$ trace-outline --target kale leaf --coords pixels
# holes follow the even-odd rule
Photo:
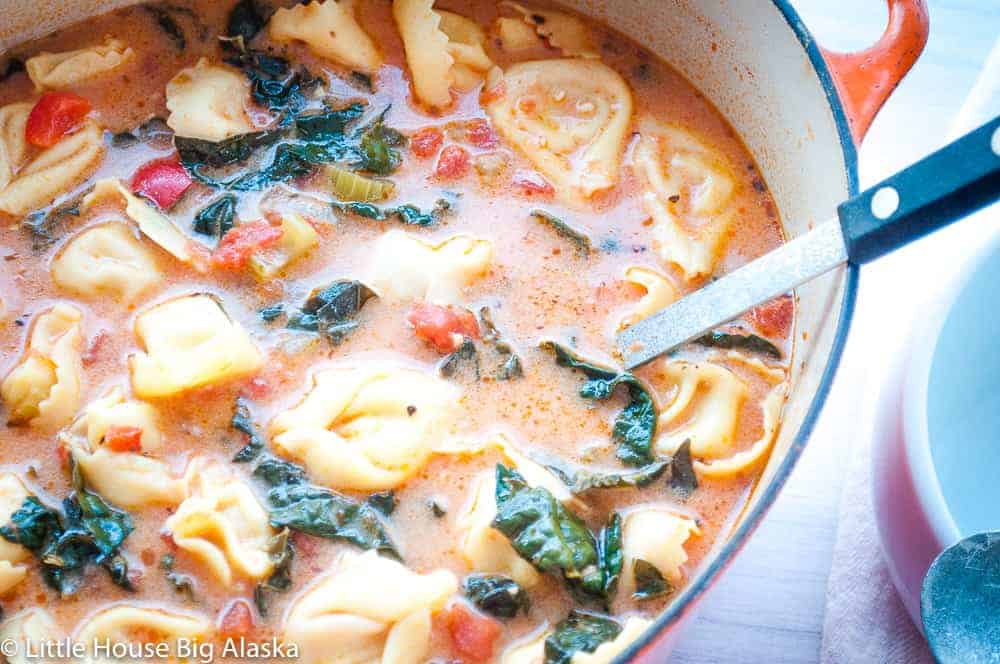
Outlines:
[[[594,489],[624,488],[631,487],[639,488],[647,486],[661,476],[670,465],[670,461],[655,461],[634,470],[622,472],[606,472],[583,467],[575,467],[559,459],[546,455],[537,455],[542,463],[565,483],[573,494],[581,494]]]
[[[306,484],[307,480],[305,470],[300,466],[291,462],[280,459],[268,454],[259,461],[252,474],[270,487]]]
[[[531,216],[549,227],[562,237],[568,240],[574,245],[576,253],[582,256],[587,256],[591,253],[592,245],[590,238],[585,234],[569,225],[568,223],[546,211],[539,209],[531,210]]]
[[[342,342],[350,332],[360,325],[355,318],[368,300],[375,296],[374,292],[358,280],[339,280],[327,286],[314,290],[303,305],[301,311],[291,316],[287,324],[288,328],[317,333],[331,344],[335,346]]]
[[[478,351],[474,342],[466,337],[458,349],[446,356],[438,365],[438,371],[442,377],[451,378],[458,376],[463,380],[473,381],[480,379],[480,368]]]
[[[195,216],[193,224],[193,230],[198,233],[220,239],[234,227],[235,221],[237,200],[234,194],[226,194],[210,203],[198,212]]]
[[[760,336],[753,334],[748,335],[727,333],[716,331],[711,331],[693,340],[692,343],[703,346],[733,350],[743,350],[748,352],[761,354],[777,360],[782,359],[782,353],[774,344]]]
[[[261,617],[267,616],[268,608],[267,592],[281,592],[286,591],[292,586],[291,567],[295,552],[295,548],[290,538],[290,532],[289,528],[285,528],[269,539],[267,546],[268,555],[272,565],[272,571],[269,577],[263,582],[256,585],[254,589],[254,602]]]
[[[265,26],[268,17],[261,12],[255,0],[239,0],[230,13],[227,23],[225,36],[231,39],[240,38],[244,47]]]
[[[622,519],[617,512],[613,512],[610,516],[607,524],[601,531],[598,541],[599,564],[603,575],[603,594],[606,599],[613,596],[618,584],[623,565]]]
[[[569,664],[577,652],[593,653],[601,644],[614,640],[620,634],[622,629],[619,623],[607,616],[580,610],[573,610],[566,619],[557,624],[552,634],[546,638],[544,647],[545,655],[545,664]]]
[[[523,376],[523,370],[521,360],[510,343],[504,339],[493,320],[492,310],[485,306],[479,309],[479,320],[482,331],[482,339],[484,343],[490,346],[498,357],[499,362],[493,372],[494,379],[500,381],[515,380]]]
[[[237,397],[234,408],[234,412],[231,422],[231,426],[238,431],[246,435],[247,443],[234,455],[232,462],[243,463],[252,461],[258,457],[265,446],[265,440],[259,433],[254,423],[248,400],[242,397]]]
[[[259,309],[257,313],[264,322],[269,323],[273,322],[282,316],[284,312],[284,304],[279,303]]]
[[[617,446],[617,456],[623,463],[633,466],[640,466],[653,463],[652,444],[656,427],[656,411],[652,397],[647,388],[632,374],[600,366],[579,357],[566,347],[552,341],[543,341],[540,347],[553,353],[558,365],[583,372],[588,379],[581,388],[580,394],[583,398],[601,401],[610,398],[619,385],[626,385],[628,392],[629,402],[616,418],[612,434]]]
[[[372,506],[385,516],[390,516],[395,510],[399,502],[393,489],[374,493],[368,496],[366,503]]]
[[[690,439],[683,442],[674,453],[671,462],[671,470],[670,485],[673,490],[685,497],[689,496],[698,486],[698,482],[693,465],[690,447]]]
[[[655,598],[670,593],[672,589],[669,583],[655,566],[645,560],[636,558],[633,567],[635,587],[632,597],[637,600],[643,600]]]
[[[387,175],[395,171],[402,162],[402,158],[397,148],[406,145],[406,137],[397,130],[385,126],[384,118],[388,110],[388,106],[373,123],[363,130],[359,144],[359,159],[357,166],[364,170],[380,175]]]
[[[530,598],[526,591],[518,585],[516,581],[507,576],[498,574],[477,574],[468,575],[463,581],[462,588],[465,596],[477,607],[484,612],[500,618],[514,618],[520,610],[527,615],[530,608]]]
[[[435,206],[429,211],[423,211],[414,205],[409,204],[393,207],[382,207],[366,202],[346,202],[334,201],[331,205],[335,211],[343,213],[352,213],[361,217],[377,221],[384,221],[394,218],[405,225],[420,226],[429,226],[438,222],[453,206],[452,202],[443,197],[435,201]]]
[[[68,225],[74,221],[80,214],[81,198],[77,198],[62,205],[52,208],[47,211],[37,211],[29,214],[21,222],[21,226],[30,233],[32,240],[32,250],[37,251],[42,251],[50,247],[62,238],[68,229]]]
[[[184,595],[188,601],[195,601],[194,580],[190,576],[174,571],[175,559],[173,554],[163,554],[159,562],[160,569],[164,571],[166,580],[174,589],[179,594]]]

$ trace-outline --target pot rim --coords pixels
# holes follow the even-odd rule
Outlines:
[[[783,488],[802,453],[825,403],[830,390],[844,350],[855,308],[860,270],[856,264],[848,263],[845,269],[844,292],[834,338],[823,374],[803,421],[770,484],[763,489],[763,494],[729,537],[707,569],[700,573],[694,583],[688,585],[655,620],[649,629],[614,660],[614,664],[626,664],[642,654],[654,655],[642,652],[655,647],[662,636],[686,615],[721,576],[722,571],[732,562],[761,522]],[[771,0],[803,47],[828,99],[844,155],[849,198],[859,194],[857,151],[843,103],[836,89],[831,71],[815,39],[791,4],[791,0]]]

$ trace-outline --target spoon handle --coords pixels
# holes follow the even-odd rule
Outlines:
[[[869,262],[1000,199],[1000,115],[984,125],[840,205],[838,212],[849,261],[856,264]]]

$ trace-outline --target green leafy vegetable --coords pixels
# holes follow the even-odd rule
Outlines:
[[[194,580],[189,576],[174,571],[175,557],[169,553],[162,556],[159,562],[160,569],[164,571],[166,579],[178,594],[184,595],[188,601],[194,601],[195,597],[194,588]]]
[[[285,306],[279,303],[262,308],[258,312],[258,314],[264,322],[270,323],[275,321],[283,315]]]
[[[663,577],[658,568],[645,560],[636,558],[633,566],[635,581],[635,590],[631,596],[637,600],[645,600],[660,597],[673,591],[669,582]]]
[[[225,36],[231,39],[241,38],[244,46],[265,26],[268,17],[263,14],[254,0],[240,0],[232,9],[228,18]]]
[[[374,292],[358,280],[340,280],[322,288],[314,290],[302,307],[300,312],[290,318],[287,325],[289,328],[317,333],[331,344],[335,346],[342,342],[350,332],[357,328],[359,323],[355,318],[367,301],[375,296]]]
[[[377,221],[384,221],[394,218],[405,225],[429,226],[438,222],[454,206],[449,200],[442,198],[437,200],[433,209],[425,212],[413,205],[409,204],[393,207],[380,207],[366,202],[333,202],[332,206],[335,211],[343,213],[352,213],[361,217]]]
[[[621,573],[623,565],[623,558],[622,523],[620,515],[616,512],[612,512],[606,525],[602,530],[598,539],[599,547],[598,551],[600,567],[603,575],[603,594],[606,599],[614,595]]]
[[[441,376],[447,378],[453,378],[457,376],[463,380],[473,381],[480,379],[480,369],[478,352],[473,341],[465,338],[459,348],[444,358],[438,365],[438,370]]]
[[[717,331],[713,331],[694,339],[692,343],[708,347],[727,349],[743,350],[748,352],[761,354],[776,359],[781,359],[782,353],[776,346],[766,339],[754,334],[747,335],[726,333]]]
[[[142,8],[152,16],[163,33],[172,41],[177,50],[182,51],[186,50],[187,42],[183,31],[169,11],[163,7],[154,5],[143,5]]]
[[[273,567],[271,575],[263,582],[256,585],[254,591],[254,602],[261,617],[268,615],[268,592],[285,592],[292,586],[291,567],[295,553],[295,549],[290,537],[290,531],[287,527],[269,539],[267,547],[268,555]]]
[[[375,493],[368,496],[366,502],[385,516],[390,516],[395,510],[398,504],[398,499],[393,490],[388,490]]]
[[[153,117],[132,131],[124,131],[112,135],[110,142],[113,148],[126,149],[141,143],[148,144],[152,147],[166,149],[171,147],[174,133],[162,118]]]
[[[406,145],[406,137],[396,130],[384,125],[384,118],[389,109],[387,108],[362,132],[359,147],[360,158],[357,165],[362,169],[378,175],[388,175],[396,170],[402,162],[402,158],[397,148]]]
[[[69,226],[80,214],[81,199],[77,198],[65,204],[52,208],[47,211],[39,211],[28,214],[21,222],[21,226],[30,233],[32,240],[32,250],[37,251],[42,251],[50,247],[62,238],[67,231]]]
[[[652,397],[647,388],[632,374],[600,366],[580,358],[571,350],[553,341],[544,341],[540,347],[553,353],[558,365],[580,371],[589,379],[581,386],[580,394],[583,398],[601,401],[610,398],[619,385],[626,385],[628,392],[629,402],[616,418],[612,434],[617,446],[617,456],[624,464],[638,466],[653,463],[652,442],[655,435],[656,421],[656,411]]]
[[[207,205],[195,215],[193,226],[194,231],[201,234],[217,238],[221,238],[234,227],[237,201],[235,195],[226,194]]]
[[[462,588],[465,596],[478,608],[484,612],[500,618],[513,618],[520,611],[527,615],[530,610],[530,598],[527,592],[508,576],[497,574],[471,574],[463,579]]]
[[[278,458],[268,454],[259,461],[253,472],[253,477],[262,481],[270,487],[277,487],[304,484],[308,482],[305,471],[301,466]]]
[[[186,137],[175,136],[174,140],[181,162],[192,175],[211,185],[215,185],[217,180],[202,174],[203,167],[222,168],[248,159],[260,148],[272,144],[281,138],[281,133],[277,131],[261,131],[237,135],[218,142]]]
[[[656,461],[634,470],[622,472],[606,472],[583,467],[575,467],[559,459],[545,455],[538,455],[541,462],[564,482],[573,494],[581,494],[591,490],[598,489],[626,488],[631,487],[639,488],[647,486],[661,476],[670,465],[670,461]]]
[[[252,461],[258,457],[265,446],[265,440],[258,432],[254,423],[248,400],[242,397],[237,397],[234,408],[234,412],[231,422],[231,426],[238,431],[246,435],[247,443],[237,452],[232,461],[238,463],[243,463]]]
[[[494,379],[502,381],[515,380],[523,376],[523,372],[521,360],[511,345],[504,339],[493,321],[492,309],[485,306],[479,309],[479,319],[482,332],[482,341],[490,346],[498,357],[498,363],[493,372]]]
[[[540,209],[531,210],[531,216],[552,229],[559,235],[573,243],[576,251],[580,256],[585,256],[589,255],[592,249],[592,244],[590,238],[585,234],[569,225],[564,221],[548,212]]]
[[[303,68],[293,69],[287,60],[259,51],[250,51],[246,49],[247,40],[242,34],[222,40],[224,45],[236,46],[238,54],[225,60],[229,64],[241,69],[250,82],[252,96],[256,102],[278,116],[278,127],[287,127],[308,103],[307,94],[319,85],[320,81]]]
[[[371,76],[362,72],[356,71],[351,71],[351,79],[367,92],[373,92],[373,81]]]
[[[674,453],[671,462],[671,470],[670,485],[673,490],[685,497],[689,496],[698,486],[698,482],[693,465],[690,448],[690,440],[685,440]]]
[[[593,653],[601,644],[614,640],[620,634],[622,629],[619,623],[607,616],[580,610],[573,610],[566,619],[557,624],[553,632],[545,641],[545,664],[569,664],[576,653],[580,652]]]

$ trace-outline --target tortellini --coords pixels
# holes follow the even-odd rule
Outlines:
[[[282,236],[277,245],[254,253],[251,257],[249,263],[250,269],[259,280],[268,280],[280,275],[283,271],[293,263],[306,255],[319,244],[319,236],[317,232],[309,222],[298,214],[290,213],[281,214]]]
[[[382,63],[382,58],[372,40],[359,24],[357,20],[354,0],[314,0],[306,4],[300,4],[290,9],[282,8],[275,12],[269,23],[269,34],[272,40],[282,43],[298,40],[304,42],[312,53],[318,56],[355,70],[370,74],[376,72]]]
[[[60,53],[43,52],[26,60],[25,67],[27,73],[37,90],[69,88],[115,70],[134,58],[134,51],[118,39],[106,38],[104,44]]]
[[[5,594],[24,579],[27,573],[27,567],[19,564],[31,555],[23,546],[0,538],[0,596]],[[21,481],[15,474],[8,472],[0,473],[0,523],[8,524],[13,513],[19,509],[29,494]]]
[[[174,476],[165,462],[150,456],[161,448],[162,440],[155,409],[145,402],[126,400],[120,387],[113,387],[104,395],[87,406],[71,427],[61,437],[90,486],[113,503],[122,507],[131,508],[154,504],[175,505],[184,498],[185,488],[183,480]],[[134,427],[141,431],[139,442],[140,449],[136,451],[112,450],[105,443],[108,432],[121,427]]]
[[[455,235],[435,245],[399,230],[392,230],[381,236],[375,243],[373,262],[368,283],[382,298],[402,300],[423,300],[454,305],[460,301],[463,289],[490,269],[493,251],[492,242],[465,235]]]
[[[181,70],[166,85],[166,105],[170,112],[166,122],[177,136],[218,142],[236,135],[249,133],[257,130],[246,111],[250,96],[250,86],[246,76],[232,67],[210,64],[206,58],[201,58],[195,66]]]
[[[503,2],[503,6],[510,7],[521,15],[525,23],[536,31],[538,36],[543,38],[554,48],[561,50],[564,55],[572,57],[599,58],[591,36],[590,30],[582,19],[562,12],[525,7],[515,2]]]
[[[505,51],[512,53],[517,53],[545,45],[542,39],[536,32],[533,27],[525,23],[522,19],[506,17],[500,17],[495,22],[494,27],[500,47]]]
[[[545,642],[552,631],[545,627],[523,640],[512,645],[505,650],[501,658],[501,664],[545,664]]]
[[[0,109],[0,192],[4,191],[15,175],[27,156],[29,149],[25,134],[27,120],[33,105],[27,102],[9,104]]]
[[[426,574],[414,573],[398,562],[380,556],[373,551],[361,553],[346,550],[337,560],[330,572],[304,593],[289,609],[284,624],[284,642],[297,644],[304,663],[368,664],[374,662],[385,664],[416,664],[426,661],[430,649],[431,614],[441,609],[458,588],[457,579],[450,571],[439,570]]]
[[[53,146],[40,151],[28,163],[23,163],[29,152],[22,133],[20,137],[14,137],[13,133],[21,124],[20,115],[26,112],[21,104],[16,104],[14,109],[4,108],[10,114],[0,119],[2,124],[4,148],[0,153],[0,182],[6,177],[10,180],[0,191],[0,211],[15,216],[23,216],[54,201],[57,197],[80,185],[97,169],[106,151],[102,131],[97,124],[89,120],[77,131],[63,138]]]
[[[5,655],[6,664],[26,664],[39,661],[37,657],[30,657],[26,654],[29,643],[33,652],[39,652],[40,643],[57,640],[63,636],[49,614],[44,609],[32,608],[21,612],[4,621],[3,625],[0,629],[0,641],[13,640],[18,646],[16,654]]]
[[[659,433],[655,442],[657,453],[670,455],[686,440],[691,440],[691,453],[697,459],[694,465],[699,474],[712,477],[724,477],[747,471],[765,457],[774,440],[788,388],[784,370],[767,366],[758,359],[750,359],[732,351],[723,358],[730,364],[743,367],[754,380],[764,383],[768,390],[760,403],[762,416],[760,437],[744,451],[734,452],[734,445],[741,416],[750,392],[750,385],[732,370],[713,361],[693,363],[681,360],[665,360],[659,370],[659,377],[666,382],[672,395],[669,405],[661,411],[658,420]]]
[[[698,536],[702,533],[694,520],[677,514],[665,506],[653,505],[638,508],[626,514],[622,528],[625,583],[630,589],[634,589],[634,567],[637,560],[642,560],[654,566],[671,585],[675,587],[684,579],[683,565],[689,560],[684,545],[692,535]]]
[[[270,540],[276,534],[269,522],[268,513],[257,499],[252,489],[228,468],[222,464],[197,460],[192,462],[187,475],[188,495],[165,524],[165,528],[179,548],[190,553],[207,566],[224,586],[231,586],[236,578],[262,579],[268,576],[274,567],[269,553]]]
[[[166,301],[142,312],[136,319],[136,334],[144,350],[130,356],[129,361],[133,389],[139,398],[169,397],[202,386],[224,382],[256,373],[263,364],[263,357],[245,330],[229,318],[219,302],[208,294],[193,294]]]
[[[630,326],[657,313],[678,299],[679,292],[670,279],[657,271],[646,267],[633,266],[626,269],[625,274],[626,281],[644,290],[643,296],[628,315],[622,319],[619,325],[620,329]]]
[[[77,308],[64,304],[58,304],[50,310],[40,315],[33,324],[23,359],[5,378],[0,386],[0,394],[8,410],[10,424],[29,424],[35,428],[56,429],[68,423],[79,406],[82,388],[83,315]]]
[[[662,124],[647,118],[640,125],[640,137],[634,153],[634,162],[647,187],[642,200],[647,212],[654,220],[654,233],[660,256],[666,262],[677,266],[688,281],[711,274],[724,248],[735,215],[729,204],[735,188],[734,178],[723,157],[715,153],[688,131],[675,126]]]
[[[449,39],[447,49],[454,61],[451,68],[452,85],[464,91],[470,90],[483,81],[488,71],[493,68],[494,64],[485,51],[486,33],[475,21],[455,13],[441,10],[437,12],[441,18],[439,28]]]
[[[427,463],[439,438],[445,433],[452,407],[460,394],[455,386],[431,374],[392,363],[382,363],[366,360],[356,365],[328,369],[315,374],[313,388],[299,405],[277,416],[270,424],[274,447],[281,453],[303,463],[317,481],[332,488],[372,491],[394,488],[402,484]]]
[[[52,261],[51,272],[54,283],[65,290],[82,297],[93,299],[106,297],[115,302],[130,304],[160,281],[163,277],[151,252],[146,249],[126,224],[119,222],[111,222],[91,227],[73,237]]]
[[[518,63],[508,68],[497,82],[491,81],[491,90],[495,91],[485,106],[497,130],[523,153],[554,185],[560,196],[569,201],[592,196],[615,185],[619,178],[620,163],[631,120],[633,105],[631,92],[622,77],[611,68],[596,60],[576,60],[558,59]]]
[[[91,649],[94,642],[123,643],[169,643],[171,653],[176,656],[176,646],[179,639],[184,639],[190,642],[208,640],[214,632],[214,625],[210,619],[202,615],[127,604],[120,604],[100,611],[79,626],[73,639]],[[144,660],[128,658],[106,658],[95,652],[90,652],[86,661],[90,664],[118,663],[137,664]]]

